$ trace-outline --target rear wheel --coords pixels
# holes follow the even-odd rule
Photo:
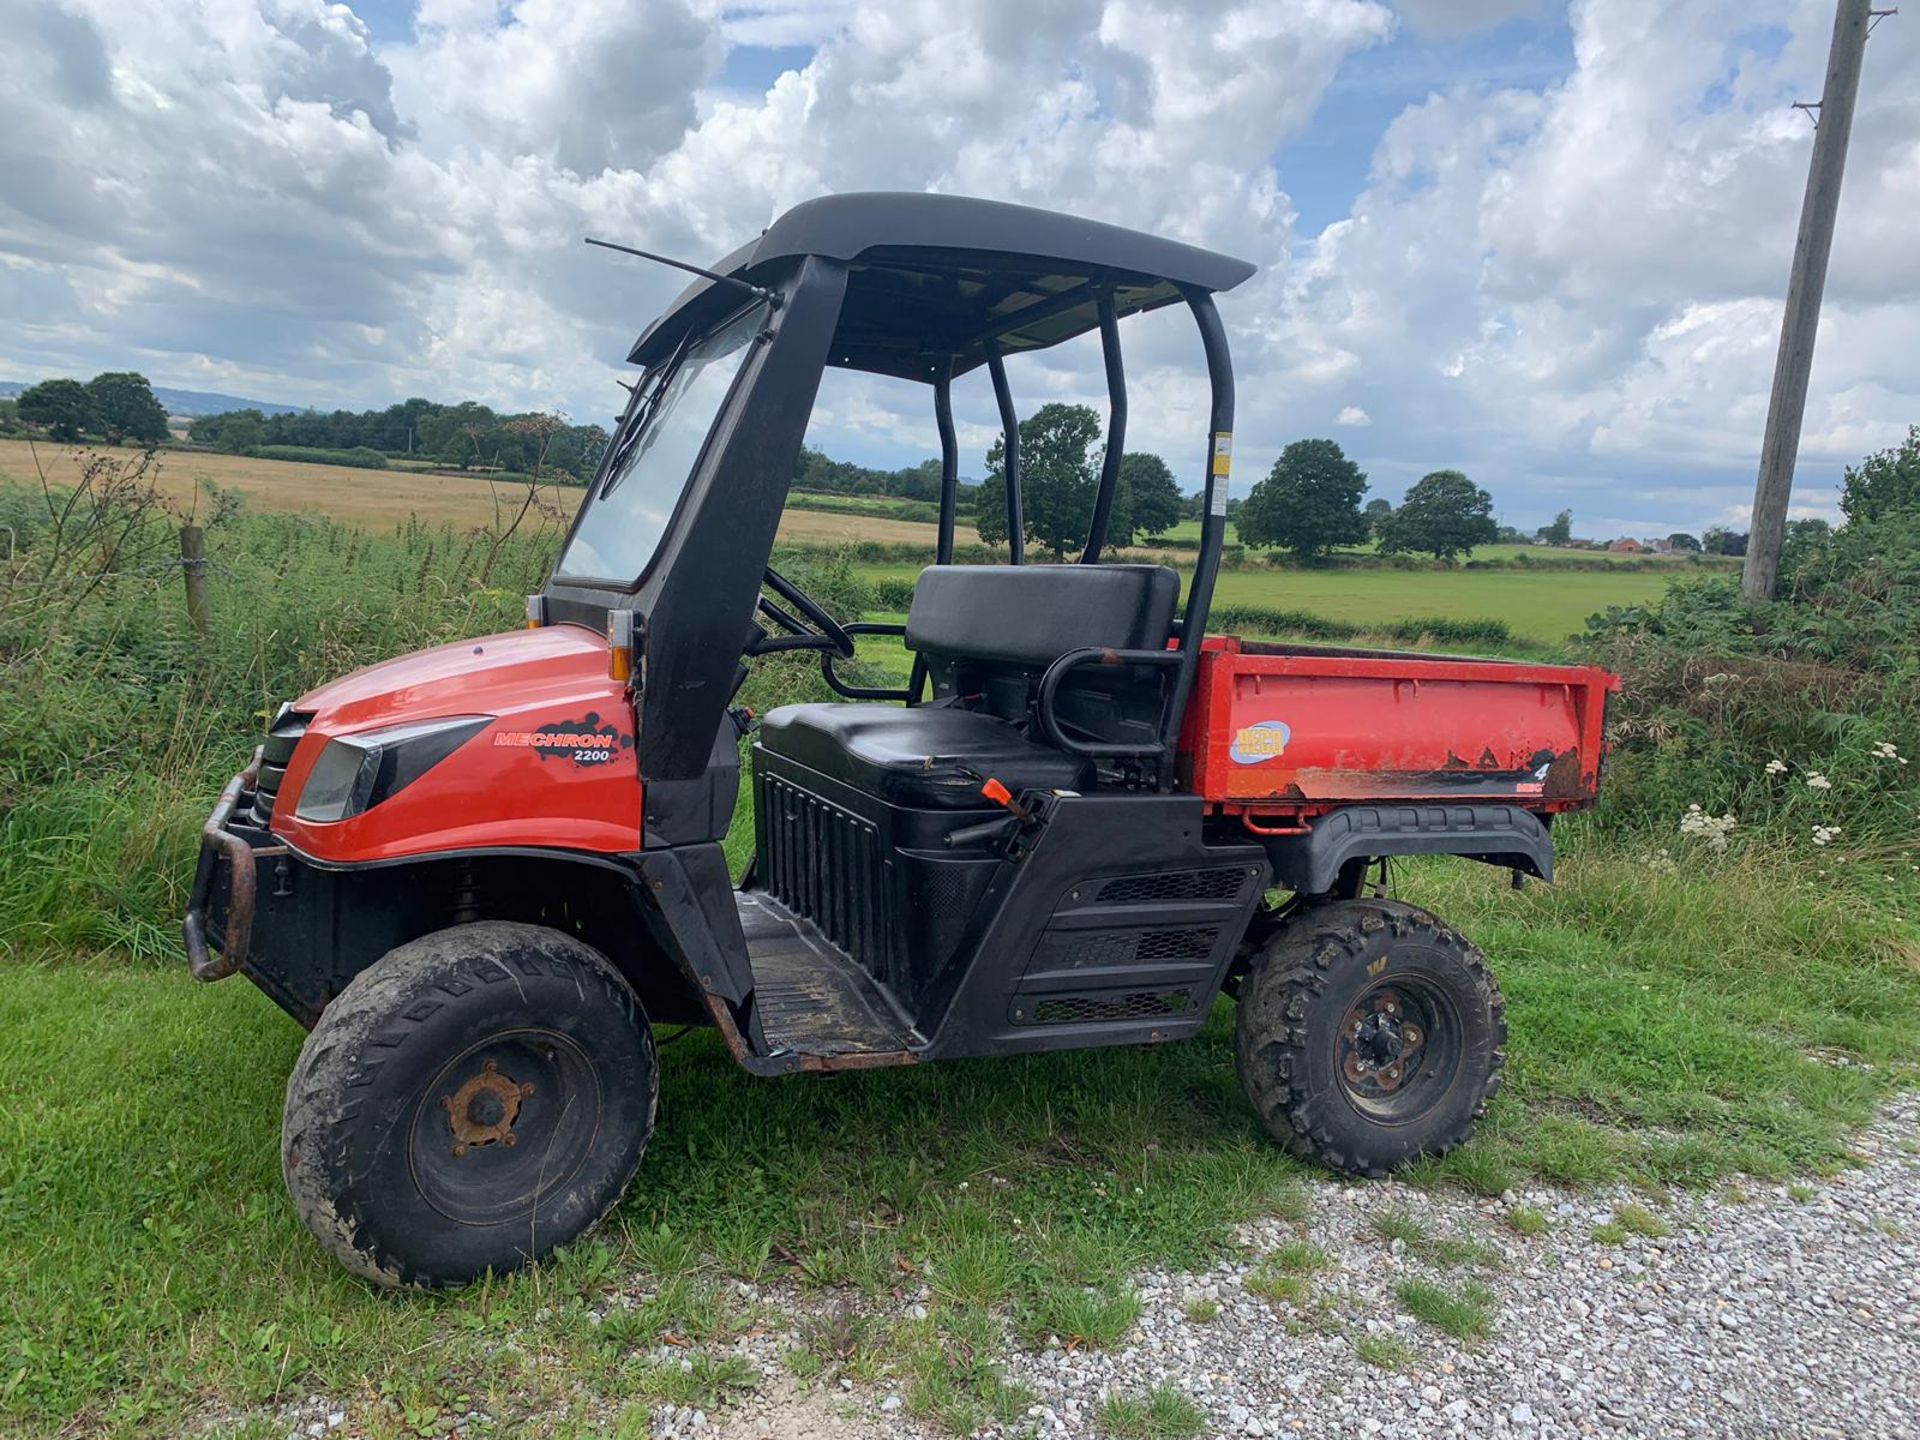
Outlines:
[[[1349,1173],[1379,1176],[1422,1155],[1443,1153],[1466,1139],[1500,1083],[1506,1038],[1504,998],[1480,951],[1429,913],[1395,900],[1353,900],[1313,907],[1290,920],[1266,942],[1241,986],[1234,1049],[1242,1084],[1272,1135],[1291,1151]]]
[[[483,921],[442,931],[399,947],[354,979],[322,1016],[289,1080],[283,1137],[283,1170],[297,1213],[324,1247],[354,1273],[382,1285],[448,1286],[519,1267],[578,1237],[613,1206],[637,1167],[652,1131],[659,1078],[651,1033],[632,990],[605,957],[575,938],[535,925]]]

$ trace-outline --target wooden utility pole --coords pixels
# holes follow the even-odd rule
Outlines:
[[[1835,24],[1794,255],[1757,482],[1742,587],[1749,599],[1771,599],[1776,583],[1831,244],[1867,34],[1872,20],[1871,0],[1838,0]]]

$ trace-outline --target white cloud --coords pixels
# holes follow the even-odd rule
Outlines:
[[[1178,5],[1169,0],[1078,0],[1044,8],[998,0],[906,0],[885,7],[793,0],[722,9],[719,0],[421,0],[410,43],[378,45],[346,6],[314,0],[0,0],[0,312],[0,376],[140,365],[162,381],[368,405],[410,393],[568,406],[586,418],[612,409],[614,366],[678,278],[579,246],[588,232],[702,259],[723,253],[796,201],[831,189],[930,188],[1041,204],[1171,234],[1256,260],[1262,273],[1224,302],[1240,372],[1239,471],[1258,475],[1285,442],[1326,425],[1369,426],[1358,457],[1390,495],[1438,464],[1465,467],[1523,525],[1572,503],[1582,530],[1609,531],[1608,508],[1696,523],[1749,492],[1810,136],[1788,102],[1817,92],[1832,12],[1823,0],[1584,0],[1573,7],[1574,68],[1545,90],[1482,87],[1470,75],[1390,118],[1352,212],[1296,253],[1293,210],[1270,156],[1309,126],[1330,79],[1355,52],[1397,40],[1395,12],[1376,0]],[[1920,415],[1920,245],[1920,27],[1890,22],[1871,41],[1807,420],[1801,492]],[[1132,441],[1197,474],[1205,394],[1192,329],[1171,313],[1131,324]],[[822,415],[822,439],[911,451],[932,442],[918,395],[878,384],[850,389]],[[1103,401],[1095,348],[1080,344],[1022,362],[1021,396]],[[818,46],[759,95],[719,85],[728,45]],[[1414,28],[1491,26],[1531,6],[1499,0],[1459,7],[1400,0]],[[960,396],[964,433],[986,434],[985,386]]]

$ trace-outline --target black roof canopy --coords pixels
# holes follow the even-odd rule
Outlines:
[[[801,256],[817,255],[848,264],[848,284],[828,362],[837,366],[928,381],[947,370],[957,375],[982,364],[996,347],[1004,355],[1051,346],[1097,327],[1099,294],[1110,291],[1117,315],[1124,316],[1180,301],[1183,290],[1210,292],[1229,290],[1254,273],[1248,262],[1144,233],[1031,207],[930,193],[859,193],[816,198],[789,210],[759,237],[713,266],[716,272],[762,283],[777,281]],[[735,289],[702,278],[689,286],[639,338],[628,358],[647,365],[666,357],[689,330],[703,327],[738,302]]]

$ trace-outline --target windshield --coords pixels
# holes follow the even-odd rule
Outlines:
[[[562,557],[558,572],[565,577],[633,582],[642,574],[659,544],[721,406],[768,312],[765,305],[753,305],[655,371],[615,439],[612,456]]]

